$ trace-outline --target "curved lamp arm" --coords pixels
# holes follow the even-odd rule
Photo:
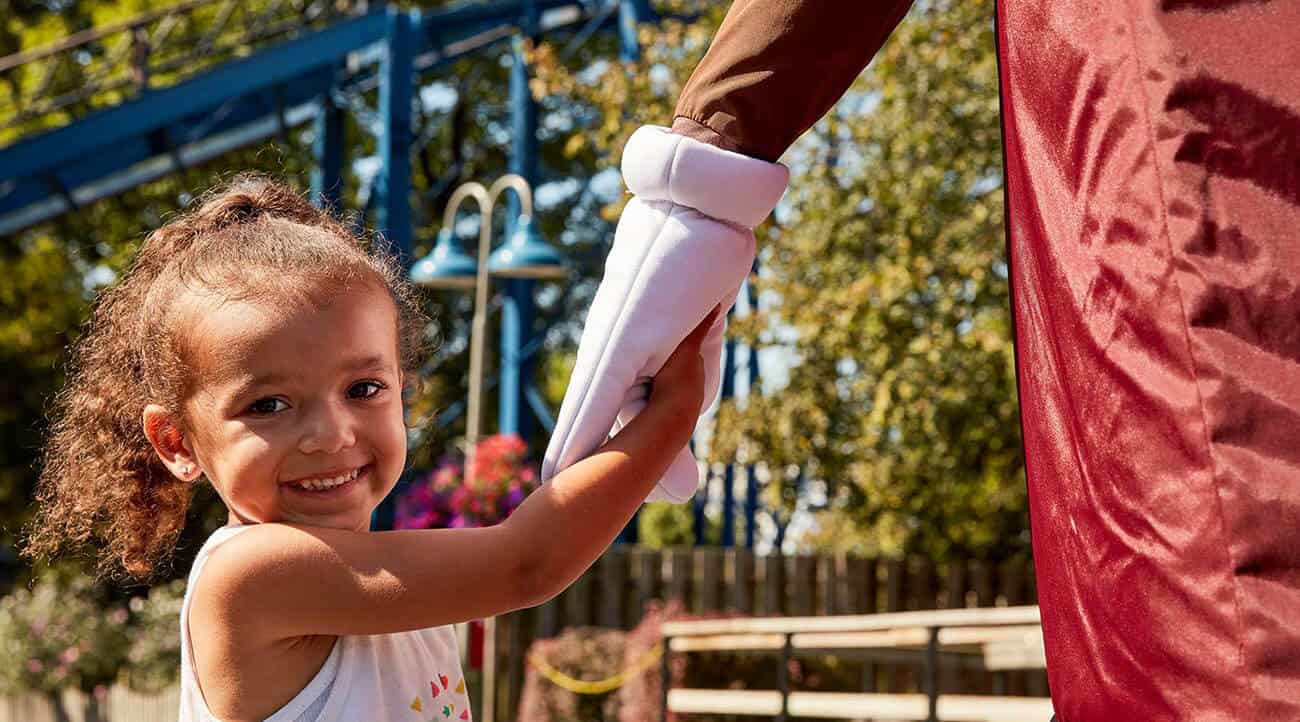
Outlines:
[[[462,202],[468,198],[473,198],[477,203],[481,214],[489,213],[493,197],[481,183],[471,181],[458,186],[453,192],[444,211],[443,230],[451,230],[457,213]]]
[[[470,392],[468,401],[466,442],[467,474],[471,466],[480,430],[481,372],[483,361],[483,348],[486,322],[485,315],[488,287],[487,261],[490,242],[493,197],[481,183],[467,182],[456,188],[449,200],[445,211],[443,224],[444,230],[451,232],[457,211],[464,200],[473,197],[480,209],[479,246],[475,286],[475,306],[471,330],[470,377]]]
[[[473,198],[480,208],[479,241],[475,287],[475,306],[471,332],[470,381],[466,440],[467,478],[470,471],[480,430],[482,373],[486,319],[486,310],[489,287],[488,268],[493,211],[497,199],[507,189],[514,190],[520,199],[521,217],[529,217],[532,213],[532,191],[526,179],[516,174],[507,174],[494,182],[489,190],[477,182],[467,182],[455,189],[444,212],[443,229],[451,231],[460,205],[466,199]]]
[[[488,193],[494,204],[504,191],[513,189],[520,200],[520,217],[530,217],[533,211],[532,190],[526,179],[516,174],[506,174],[493,183]]]

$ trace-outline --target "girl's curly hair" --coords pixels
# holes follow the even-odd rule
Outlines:
[[[73,349],[67,382],[54,399],[51,428],[37,490],[37,514],[30,528],[23,554],[36,559],[94,543],[100,544],[99,573],[145,581],[172,550],[184,526],[193,486],[172,476],[157,457],[141,427],[145,404],[158,403],[179,415],[192,380],[187,377],[185,333],[176,310],[186,294],[201,292],[227,299],[320,302],[339,291],[363,283],[387,290],[397,309],[401,361],[408,379],[413,379],[427,320],[400,266],[382,243],[367,242],[327,212],[316,208],[292,190],[259,174],[244,174],[210,192],[195,210],[182,214],[149,235],[122,281],[99,297],[85,332]]]

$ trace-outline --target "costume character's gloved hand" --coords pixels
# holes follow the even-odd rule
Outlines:
[[[726,151],[652,125],[639,128],[626,143],[621,165],[625,183],[635,197],[624,207],[601,281],[587,317],[575,365],[542,466],[543,482],[590,454],[645,407],[650,382],[682,339],[720,302],[723,308],[702,346],[706,375],[703,414],[711,405],[719,389],[721,353],[727,313],[752,266],[755,252],[753,229],[773,210],[789,181],[786,167]],[[683,448],[647,500],[687,501],[696,491],[700,472],[688,446]]]

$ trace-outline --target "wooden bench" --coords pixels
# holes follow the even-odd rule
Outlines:
[[[939,653],[971,655],[989,670],[1046,668],[1038,606],[1025,606],[818,617],[781,617],[668,622],[663,625],[665,651],[660,665],[663,684],[662,715],[666,718],[668,712],[755,715],[787,720],[790,716],[803,717],[979,722],[1048,722],[1054,712],[1049,698],[945,695],[938,688]],[[921,655],[924,694],[791,692],[787,665],[796,650],[807,652],[844,650],[877,649],[907,650]],[[669,654],[712,651],[772,651],[781,653],[777,690],[670,689]]]

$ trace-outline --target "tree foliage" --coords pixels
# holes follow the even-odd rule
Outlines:
[[[761,293],[774,300],[761,314],[736,324],[735,334],[764,346],[792,334],[788,347],[799,358],[782,393],[722,406],[715,459],[737,455],[776,467],[800,466],[827,485],[831,511],[816,542],[833,546],[854,545],[873,551],[1004,556],[1028,550],[1025,484],[1020,446],[1005,250],[997,74],[991,1],[938,0],[919,4],[833,112],[801,140],[786,158],[796,171],[781,222],[766,233]]]
[[[793,359],[788,386],[776,394],[722,403],[710,459],[759,462],[769,470],[768,504],[791,506],[791,479],[800,468],[828,488],[829,504],[809,544],[874,552],[958,553],[1001,556],[1027,551],[1025,485],[1020,451],[1004,241],[997,83],[992,0],[920,2],[840,103],[785,155],[794,175],[775,222],[759,230],[761,313],[733,321],[731,335],[762,348],[784,347]],[[647,37],[644,60],[633,68],[611,66],[593,77],[544,72],[538,84],[600,109],[605,121],[570,140],[570,149],[600,148],[603,157],[617,158],[629,134],[642,123],[667,124],[678,93],[702,54],[721,16],[716,8],[692,25],[667,24]],[[623,199],[607,206],[605,216],[616,219]]]

